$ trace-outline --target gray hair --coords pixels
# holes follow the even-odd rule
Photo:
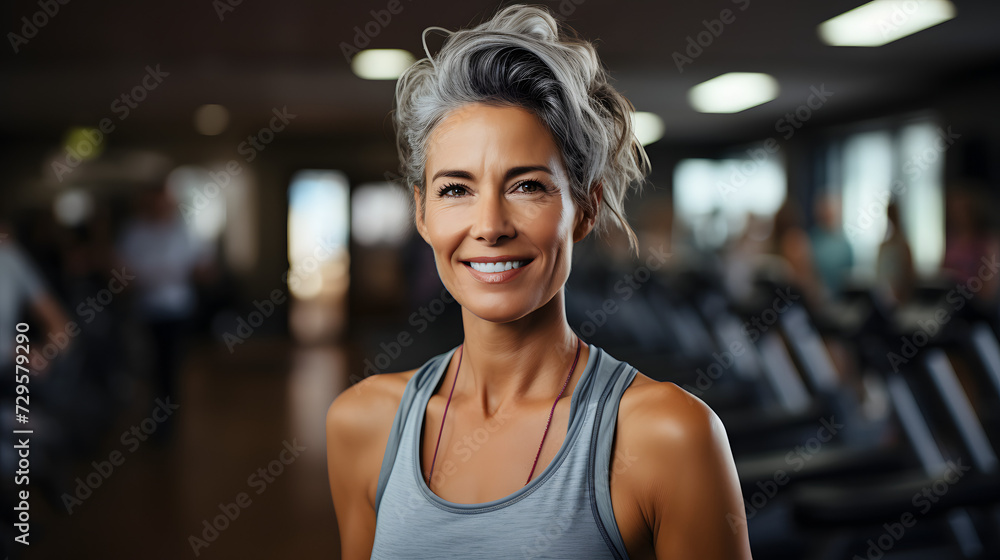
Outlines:
[[[630,246],[637,251],[638,242],[624,215],[624,200],[630,188],[640,189],[650,167],[647,155],[633,132],[632,104],[610,85],[608,72],[602,66],[593,45],[560,26],[546,8],[514,4],[498,12],[493,18],[473,28],[451,32],[438,54],[417,61],[402,74],[396,83],[394,121],[404,184],[417,187],[426,200],[425,170],[427,139],[435,127],[453,110],[471,103],[521,107],[535,113],[553,134],[570,177],[572,200],[589,216],[596,216],[595,231],[600,235],[612,221],[628,235]],[[603,189],[603,203],[595,209],[590,193],[599,186]]]

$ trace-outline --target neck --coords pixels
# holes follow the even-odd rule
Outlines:
[[[527,316],[508,323],[495,323],[481,319],[463,308],[464,343],[460,377],[456,391],[481,406],[485,416],[492,416],[501,406],[536,400],[551,402],[564,383],[577,350],[577,336],[570,328],[565,316],[564,293],[561,289],[549,303]],[[583,343],[577,370],[585,366],[589,352]],[[563,396],[572,395],[572,381]]]

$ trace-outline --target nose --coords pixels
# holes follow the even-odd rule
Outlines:
[[[495,194],[483,195],[476,203],[478,210],[474,213],[475,221],[470,230],[470,235],[491,245],[495,244],[503,237],[514,238],[516,233],[507,202],[502,195]]]

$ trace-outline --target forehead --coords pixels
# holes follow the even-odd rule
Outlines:
[[[427,153],[427,169],[451,168],[482,167],[497,165],[542,163],[550,164],[561,159],[557,144],[547,126],[531,111],[519,107],[470,104],[453,110],[440,122],[428,138]]]

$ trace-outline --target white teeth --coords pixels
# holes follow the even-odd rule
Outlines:
[[[524,265],[526,261],[506,261],[508,262],[487,263],[471,262],[469,263],[475,271],[487,273],[496,273],[518,268]]]

